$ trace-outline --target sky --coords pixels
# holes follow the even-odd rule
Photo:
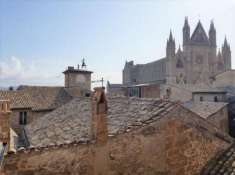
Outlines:
[[[193,31],[199,19],[200,19],[206,31],[209,30],[210,21],[213,20],[217,31],[217,44],[220,48],[226,35],[231,46],[232,54],[232,64],[235,69],[235,0],[128,0],[0,0],[0,87],[15,86],[24,84],[33,85],[50,85],[63,86],[64,82],[63,72],[67,66],[77,66],[85,58],[88,69],[94,72],[92,75],[92,80],[98,80],[103,77],[105,81],[109,80],[112,83],[122,83],[122,70],[126,61],[133,60],[137,64],[145,63],[159,59],[165,56],[166,41],[169,35],[171,29],[176,40],[177,48],[182,42],[182,30],[185,16],[188,16],[191,32]]]

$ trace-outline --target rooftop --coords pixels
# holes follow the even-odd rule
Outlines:
[[[89,134],[91,115],[91,98],[75,98],[70,102],[55,110],[41,118],[36,120],[32,123],[26,128],[28,139],[32,146],[37,147],[41,147],[49,145],[57,145],[65,143],[70,143],[76,141],[85,141],[89,140]],[[161,117],[164,116],[175,107],[176,107],[176,103],[165,101],[153,99],[141,99],[137,98],[117,97],[108,97],[108,114],[107,118],[108,124],[108,132],[109,136],[113,136],[120,133],[127,132],[134,128],[137,128],[157,120]]]
[[[0,91],[0,100],[9,100],[11,104],[10,105],[11,109],[21,109],[32,108],[31,102],[32,103],[29,96],[23,92],[15,91]]]
[[[227,105],[227,103],[219,102],[187,102],[183,105],[187,108],[193,112],[197,114],[203,118],[205,118],[205,119],[211,116]]]
[[[69,73],[77,73],[90,74],[94,72],[83,69],[77,68],[77,69],[72,66],[69,66],[68,69],[63,72],[64,74]]]
[[[235,143],[233,143],[228,149],[223,152],[218,153],[214,158],[210,160],[206,166],[204,168],[201,173],[201,175],[233,175],[235,171]]]
[[[35,111],[46,110],[51,110],[56,108],[66,103],[72,99],[72,98],[63,87],[58,87],[38,86],[21,86],[15,91],[0,91],[0,99],[9,100],[10,100],[11,105],[11,109],[31,108],[31,109]]]

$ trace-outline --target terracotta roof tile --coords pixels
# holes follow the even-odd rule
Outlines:
[[[228,149],[223,152],[218,153],[215,157],[211,159],[203,169],[201,172],[201,175],[231,175],[235,174],[235,143],[233,143]]]
[[[33,107],[32,106],[32,103],[29,96],[23,92],[13,91],[0,91],[0,100],[10,100],[10,103],[11,109],[29,108]]]
[[[72,98],[63,87],[56,87],[36,86],[21,86],[15,91],[0,91],[0,99],[5,99],[10,100],[12,109],[23,108],[32,108],[33,111],[48,110],[52,110],[66,103],[72,99]]]
[[[63,87],[56,87],[38,86],[21,86],[18,91],[20,91],[29,96],[32,105],[32,109],[35,111],[44,110],[51,110],[56,108],[66,103],[72,99],[72,98],[66,91]]]

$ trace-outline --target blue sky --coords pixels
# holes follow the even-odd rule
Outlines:
[[[184,21],[184,17],[188,16],[192,31],[200,18],[206,31],[208,31],[211,19],[213,19],[217,30],[217,38],[218,46],[221,45],[226,34],[232,49],[232,57],[235,58],[235,23],[234,19],[235,13],[235,0],[153,0],[88,0],[0,0],[0,86],[6,86],[23,84],[46,85],[63,85],[63,74],[61,73],[67,66],[71,65],[75,66],[81,63],[82,58],[85,58],[89,69],[95,72],[91,78],[94,80],[104,77],[105,80],[109,80],[113,83],[120,83],[122,79],[122,70],[126,60],[133,60],[137,63],[144,63],[165,57],[165,52],[166,41],[171,28],[177,45],[182,44],[182,29]],[[233,61],[233,66],[235,69],[235,61]]]

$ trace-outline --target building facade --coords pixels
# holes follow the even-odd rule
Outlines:
[[[187,17],[184,22],[183,31],[183,47],[179,47],[177,51],[176,50],[175,40],[171,31],[170,35],[167,41],[166,50],[166,57],[156,61],[150,63],[144,64],[139,64],[135,65],[133,61],[126,62],[125,66],[123,70],[123,85],[129,85],[147,83],[156,83],[163,84],[167,83],[182,84],[204,84],[208,85],[213,81],[213,77],[219,73],[227,71],[231,69],[231,53],[230,46],[225,38],[222,48],[217,51],[216,30],[213,21],[211,22],[210,27],[208,34],[205,31],[200,21],[198,23],[193,33],[190,33],[190,27]]]

